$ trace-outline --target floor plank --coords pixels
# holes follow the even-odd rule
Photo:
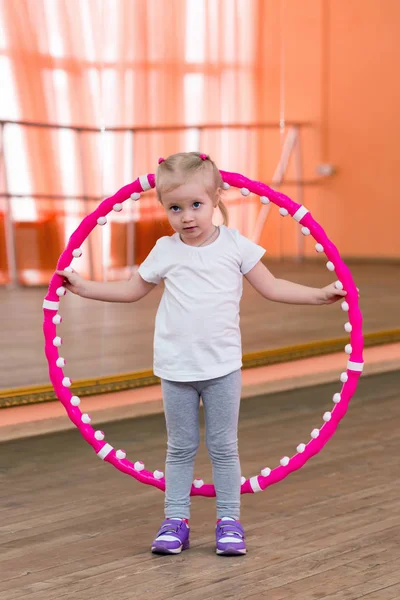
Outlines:
[[[249,554],[231,559],[214,555],[215,500],[195,497],[192,510],[192,548],[176,558],[152,556],[148,548],[162,517],[163,494],[154,488],[141,485],[99,460],[75,430],[0,444],[0,600],[95,600],[165,600],[201,600],[211,598],[267,598],[271,600],[306,600],[399,599],[400,567],[400,481],[398,477],[398,412],[400,372],[361,378],[359,388],[347,415],[326,448],[298,472],[260,494],[243,497],[242,521],[246,530]],[[328,384],[313,388],[248,399],[242,402],[239,439],[243,473],[250,476],[263,466],[266,454],[272,465],[316,426],[336,385]],[[166,439],[163,415],[156,415],[107,425],[104,431],[116,446],[125,448],[130,458],[142,457],[150,468],[163,467]],[[203,444],[195,463],[198,474],[211,474],[207,454]]]

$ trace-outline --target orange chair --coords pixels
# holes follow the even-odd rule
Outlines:
[[[64,247],[62,237],[62,228],[58,222],[56,215],[52,215],[37,221],[15,222],[14,226],[15,230],[16,260],[20,283],[46,283],[49,277],[56,268],[57,261]],[[27,275],[27,271],[37,271],[34,280]]]
[[[174,232],[170,227],[167,219],[143,218],[133,224],[134,230],[134,258],[136,264],[140,264],[144,260],[159,238],[166,235],[170,235]],[[111,229],[110,268],[122,268],[127,265],[128,239],[128,227],[133,225],[128,223],[112,222]]]

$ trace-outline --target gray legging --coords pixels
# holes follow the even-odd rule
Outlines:
[[[201,397],[204,405],[207,449],[213,465],[213,476],[217,500],[217,518],[228,517],[239,519],[240,513],[240,500],[241,472],[238,451],[237,431],[241,390],[241,369],[227,375],[210,380],[189,382],[176,382],[168,380],[161,380],[168,439],[165,478],[166,476],[165,517],[190,518],[190,491],[194,474],[194,463],[200,440],[198,411]]]

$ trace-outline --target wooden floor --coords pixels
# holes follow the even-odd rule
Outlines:
[[[266,599],[271,600],[379,600],[400,599],[400,510],[399,441],[400,371],[361,378],[358,391],[343,422],[324,450],[299,471],[261,494],[243,496],[242,522],[247,532],[248,555],[244,557],[217,557],[214,552],[215,500],[194,497],[191,524],[191,549],[179,556],[152,556],[148,548],[162,518],[163,493],[142,485],[98,459],[76,430],[0,444],[0,600],[134,600]],[[321,424],[321,414],[331,406],[331,397],[337,386],[332,384],[242,401],[239,441],[243,475],[250,476],[266,465],[275,466],[282,455],[294,453],[297,443],[308,440],[311,429]],[[161,415],[105,425],[108,442],[127,451],[130,460],[143,459],[149,469],[162,468],[166,442],[165,427]],[[196,462],[196,475],[210,482],[210,466],[203,446]]]
[[[59,353],[67,360],[66,375],[75,380],[151,369],[154,319],[163,288],[159,287],[148,296],[136,304],[111,304],[82,299],[70,294],[61,299],[60,312],[64,322],[56,329],[64,341]],[[346,318],[338,303],[328,307],[286,305],[266,301],[245,281],[241,312],[241,324],[244,353],[346,336],[343,327]],[[49,383],[48,370],[43,351],[42,304],[47,289],[23,289],[10,292],[2,288],[0,292],[0,345],[1,351],[0,388],[4,389]],[[364,331],[369,332],[400,328],[400,321],[398,308],[400,293],[400,268],[398,264],[349,264],[355,281],[361,292],[360,303],[364,319]],[[322,287],[334,279],[323,265],[315,262],[296,264],[289,262],[275,263],[267,261],[268,266],[276,276],[308,285]]]

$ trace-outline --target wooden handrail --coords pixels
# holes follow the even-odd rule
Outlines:
[[[104,132],[128,132],[137,133],[162,131],[182,131],[195,129],[199,130],[220,129],[280,129],[280,122],[273,122],[271,123],[212,123],[185,125],[181,124],[167,125],[120,127],[106,127]],[[78,132],[94,132],[98,133],[103,131],[101,127],[92,127],[73,125],[66,125],[27,121],[7,120],[0,120],[0,126],[10,124],[31,127],[72,130]],[[289,121],[285,123],[285,127],[311,127],[313,123],[307,122],[301,122]]]

